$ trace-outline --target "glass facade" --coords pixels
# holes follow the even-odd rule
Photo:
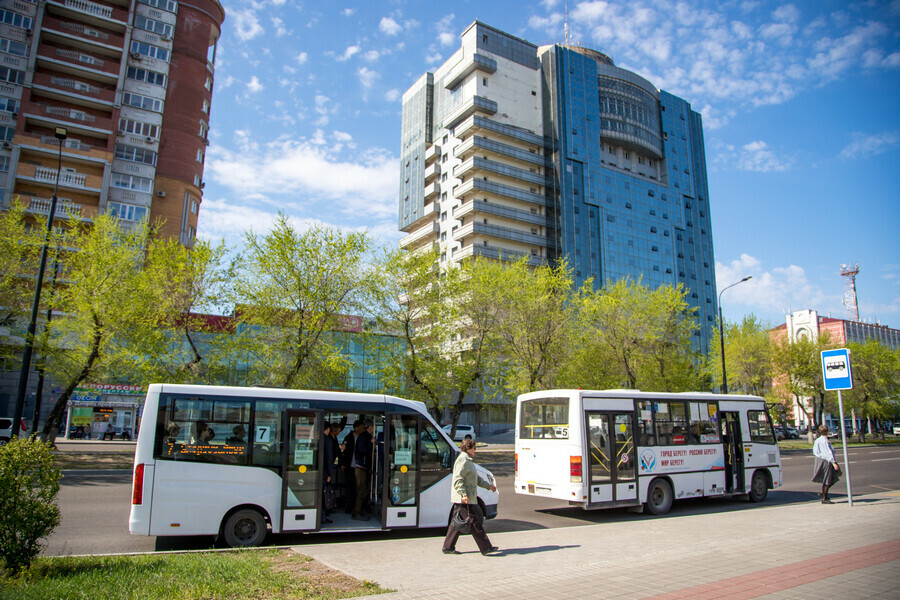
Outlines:
[[[665,92],[651,91],[647,82],[581,49],[555,45],[541,53],[543,74],[548,94],[543,98],[545,119],[547,115],[557,144],[554,160],[558,179],[558,231],[561,255],[568,257],[577,285],[592,277],[596,286],[625,278],[638,279],[652,288],[665,284],[683,283],[688,291],[687,302],[697,309],[700,327],[695,340],[695,348],[707,352],[716,314],[715,277],[701,117],[683,100]]]
[[[684,100],[661,90],[635,73],[616,67],[611,58],[584,47],[556,45],[540,47],[476,21],[462,33],[460,49],[432,73],[426,73],[403,95],[399,228],[409,234],[400,245],[414,250],[429,242],[440,249],[442,260],[459,261],[472,256],[505,257],[531,256],[536,263],[566,258],[578,287],[590,278],[596,287],[628,277],[651,287],[684,284],[689,304],[696,308],[700,327],[693,346],[707,353],[717,312],[713,250],[701,116]]]

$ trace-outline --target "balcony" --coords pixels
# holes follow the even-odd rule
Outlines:
[[[479,136],[474,135],[454,149],[454,156],[462,160],[478,151],[491,153],[529,164],[539,166],[543,168],[550,168],[552,164],[547,157],[543,155]]]
[[[549,150],[553,150],[553,143],[551,138],[542,136],[537,134],[532,131],[506,124],[497,123],[485,117],[477,115],[473,115],[455,128],[455,134],[459,137],[464,137],[470,132],[482,130],[505,136],[513,140],[539,146]]]
[[[59,184],[69,187],[85,187],[86,175],[72,172],[63,171],[59,173]],[[41,167],[35,167],[35,178],[37,181],[55,183],[57,179],[57,170],[53,168]]]
[[[553,223],[547,216],[525,210],[518,209],[482,200],[472,200],[454,208],[452,212],[454,218],[459,219],[470,214],[488,214],[521,222],[528,225],[535,225],[540,227],[551,228]]]
[[[539,266],[546,263],[545,259],[539,256],[524,252],[505,249],[489,246],[471,244],[463,247],[455,253],[453,258],[457,261],[476,256],[494,260],[513,261],[519,260],[524,257],[528,257],[528,264],[531,266]]]
[[[424,158],[425,160],[425,164],[427,165],[436,160],[439,159],[442,153],[440,145],[433,144],[426,149]]]
[[[401,230],[407,233],[420,227],[431,221],[436,221],[440,208],[440,204],[433,201],[432,203],[426,204],[421,214],[411,217],[414,219]]]
[[[540,194],[527,191],[518,188],[480,179],[473,179],[455,187],[453,191],[453,196],[458,199],[464,199],[467,195],[479,192],[486,192],[491,194],[542,206],[552,206],[552,201],[544,196]]]
[[[58,198],[56,208],[54,212],[54,220],[72,220],[86,222],[92,222],[91,218],[85,215],[85,211],[83,206],[72,202],[68,200]],[[20,195],[16,194],[11,197],[11,202],[17,202],[22,205],[27,213],[37,216],[41,216],[45,217],[49,216],[52,199]]]
[[[512,167],[502,163],[479,157],[473,157],[464,162],[453,169],[453,176],[459,178],[465,175],[473,172],[484,171],[498,175],[541,186],[552,187],[556,185],[554,179],[528,170]]]
[[[425,183],[427,184],[433,180],[441,174],[441,164],[436,162],[426,167],[424,175]]]
[[[471,235],[491,237],[531,245],[543,247],[549,247],[550,241],[545,235],[534,234],[514,228],[481,223],[476,221],[459,228],[452,235],[453,239],[458,241]]]
[[[120,61],[116,59],[105,59],[88,52],[78,50],[52,47],[48,45],[41,45],[36,58],[38,65],[50,71],[54,71],[71,75],[77,78],[102,81],[114,86],[118,83]]]
[[[400,239],[399,246],[409,250],[415,250],[432,243],[437,242],[437,237],[439,230],[439,223],[435,221],[418,230]]]
[[[50,98],[61,102],[93,107],[102,110],[111,110],[115,99],[115,90],[100,87],[91,83],[70,77],[40,73],[36,73],[34,77],[33,89],[40,92],[43,97]]]
[[[47,4],[48,11],[52,14],[70,18],[87,23],[116,30],[124,30],[128,17],[129,12],[126,8],[109,6],[85,0],[49,0]]]
[[[424,192],[424,196],[425,200],[434,199],[438,198],[440,194],[441,188],[439,182],[435,182],[425,187]]]
[[[499,108],[496,102],[481,96],[474,96],[464,101],[447,115],[442,125],[443,128],[448,129],[453,127],[458,123],[470,116],[476,112],[482,112],[489,115],[495,114]]]
[[[469,75],[477,70],[489,74],[496,72],[497,68],[497,62],[485,56],[478,54],[473,54],[472,56],[464,59],[447,77],[444,85],[446,89],[451,90],[455,88]]]

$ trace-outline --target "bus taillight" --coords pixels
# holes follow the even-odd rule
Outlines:
[[[514,476],[517,477],[518,477],[518,453],[515,453],[514,458],[515,456],[515,471]]]
[[[570,482],[575,483],[582,483],[582,456],[570,456]]]
[[[144,473],[144,464],[137,464],[134,470],[132,505],[142,505],[142,497]]]

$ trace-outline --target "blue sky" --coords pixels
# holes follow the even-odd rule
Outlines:
[[[861,319],[900,328],[900,26],[900,0],[852,2],[825,0],[808,2],[635,0],[568,2],[569,40],[611,55],[617,65],[638,72],[660,88],[685,98],[703,115],[719,290],[749,274],[754,278],[723,295],[725,318],[733,321],[751,313],[776,326],[786,311],[810,308],[843,319],[841,264],[860,264],[857,286]],[[561,0],[306,2],[291,0],[222,0],[227,14],[219,46],[199,236],[237,242],[244,230],[267,231],[279,210],[289,214],[301,228],[312,222],[370,232],[380,243],[395,244],[403,234],[397,230],[401,94],[427,70],[434,70],[459,47],[459,34],[476,19],[540,45],[564,42],[565,3]]]

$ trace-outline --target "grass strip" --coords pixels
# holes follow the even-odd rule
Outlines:
[[[15,577],[3,576],[0,580],[0,596],[5,600],[208,600],[331,600],[389,592],[371,582],[357,580],[327,567],[308,557],[283,549],[266,549],[225,552],[208,552],[122,556],[44,557],[37,559],[28,571]]]

